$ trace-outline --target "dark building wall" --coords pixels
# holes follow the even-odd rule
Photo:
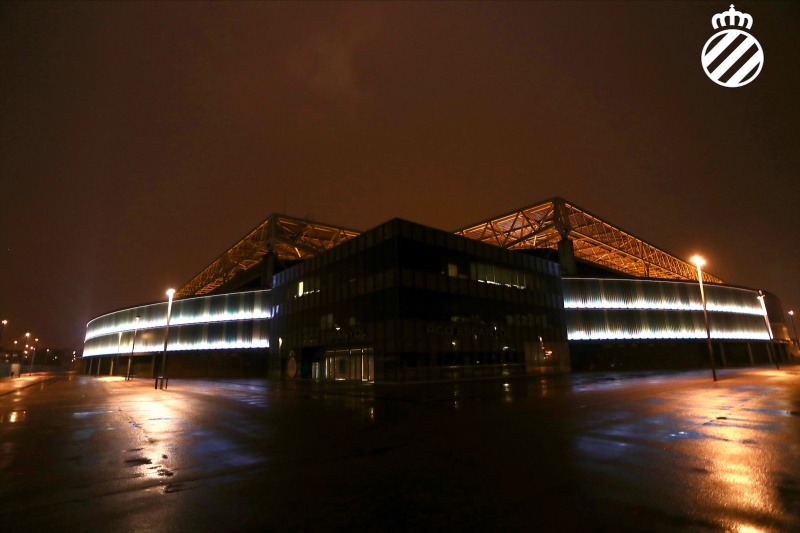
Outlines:
[[[569,357],[564,323],[560,279],[557,265],[528,255],[518,254],[405,221],[395,219],[337,247],[275,276],[273,294],[274,309],[271,326],[272,375],[401,381],[435,380],[569,370]]]
[[[593,371],[673,370],[680,370],[702,368],[711,368],[707,343],[695,341],[629,341],[625,342],[584,342],[572,343],[570,347],[572,370],[576,372]],[[770,365],[774,362],[766,342],[723,341],[713,341],[715,368],[744,367],[758,365]]]

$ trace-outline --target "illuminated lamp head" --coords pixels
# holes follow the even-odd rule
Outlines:
[[[698,267],[702,267],[705,263],[705,260],[701,257],[698,255],[696,255],[691,258],[691,262],[698,266]]]

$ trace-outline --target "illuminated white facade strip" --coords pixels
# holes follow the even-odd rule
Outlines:
[[[170,324],[174,326],[240,321],[262,320],[271,318],[270,290],[248,292],[174,300]],[[87,326],[86,341],[107,335],[158,328],[164,328],[166,324],[167,301],[123,310],[107,314],[90,321]],[[134,317],[140,316],[138,323]]]
[[[175,326],[192,324],[209,323],[237,321],[250,320],[261,320],[271,318],[271,314],[267,311],[263,312],[250,312],[228,313],[213,315],[202,315],[198,316],[174,317],[171,319],[170,324]]]
[[[565,309],[626,309],[651,310],[702,311],[702,302],[698,283],[656,281],[655,280],[578,278],[563,278]],[[717,285],[706,285],[706,299],[708,311],[716,312],[755,315],[763,315],[757,291]]]
[[[234,350],[269,349],[268,331],[271,315],[271,298],[269,290],[262,290],[185,299],[173,301],[173,305],[167,347],[168,351]],[[118,311],[101,316],[88,323],[83,357],[119,355],[154,353],[163,351],[166,326],[167,301]]]
[[[215,315],[185,316],[176,318],[173,316],[170,321],[171,328],[173,326],[199,324],[252,320],[261,320],[271,318],[271,313],[267,312],[251,313],[244,312],[240,313],[226,313]],[[87,331],[86,340],[107,335],[112,335],[121,332],[131,332],[135,329],[140,331],[157,328],[164,328],[166,325],[166,318],[160,321],[142,324],[140,320],[138,326],[134,322],[125,322],[118,325],[98,330]]]
[[[702,340],[707,337],[698,283],[644,280],[573,278],[562,279],[568,341],[647,340]],[[718,285],[706,285],[706,296],[709,314],[711,338],[717,340],[768,341],[769,335],[764,323],[764,312],[757,291]]]
[[[265,338],[263,339],[256,339],[250,342],[241,340],[232,341],[204,342],[183,342],[169,343],[167,351],[170,352],[187,351],[208,350],[232,350],[255,349],[264,349],[269,348],[269,340]],[[92,348],[87,347],[84,351],[83,357],[109,355],[131,355],[130,345],[127,350],[121,349],[120,351],[113,343],[109,346]],[[134,355],[140,355],[144,353],[161,353],[163,350],[163,345],[146,345],[141,347],[137,344]]]
[[[568,331],[568,341],[594,341],[617,340],[703,340],[707,338],[705,330],[699,331],[693,330],[673,331],[644,330],[635,332],[616,330],[608,330],[595,332],[577,331]],[[731,332],[718,332],[712,333],[712,340],[750,340],[769,341],[766,331],[733,331]]]
[[[565,300],[564,305],[565,309],[597,309],[601,310],[605,309],[652,310],[697,311],[703,312],[702,304],[667,302],[643,301],[637,301],[629,302],[604,300],[600,301],[584,301],[578,302]],[[759,309],[733,305],[721,305],[709,304],[707,308],[709,312],[718,312],[753,315],[763,316],[763,312]]]

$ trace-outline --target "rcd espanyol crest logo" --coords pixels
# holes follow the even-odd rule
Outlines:
[[[704,46],[701,57],[702,66],[705,72],[710,79],[721,86],[733,88],[740,87],[749,83],[757,77],[763,67],[764,55],[761,45],[755,38],[743,29],[749,30],[753,24],[753,18],[748,14],[736,11],[731,4],[729,11],[717,14],[712,17],[712,25],[714,29],[725,28],[709,39]]]

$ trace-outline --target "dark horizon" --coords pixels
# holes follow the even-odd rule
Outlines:
[[[755,80],[742,88],[724,88],[709,80],[699,62],[703,46],[716,32],[710,18],[730,7],[726,2],[412,3],[60,3],[7,3],[0,6],[0,65],[5,75],[0,91],[0,319],[8,319],[0,344],[7,347],[27,331],[40,338],[40,346],[80,349],[88,320],[112,310],[165,299],[166,288],[179,288],[269,214],[279,212],[364,231],[395,217],[450,231],[558,195],[678,257],[705,256],[707,270],[730,284],[771,291],[781,299],[784,313],[800,310],[800,228],[798,221],[800,150],[800,44],[794,32],[800,24],[800,3],[736,2],[735,7],[753,16],[752,34],[764,48],[764,67]]]

